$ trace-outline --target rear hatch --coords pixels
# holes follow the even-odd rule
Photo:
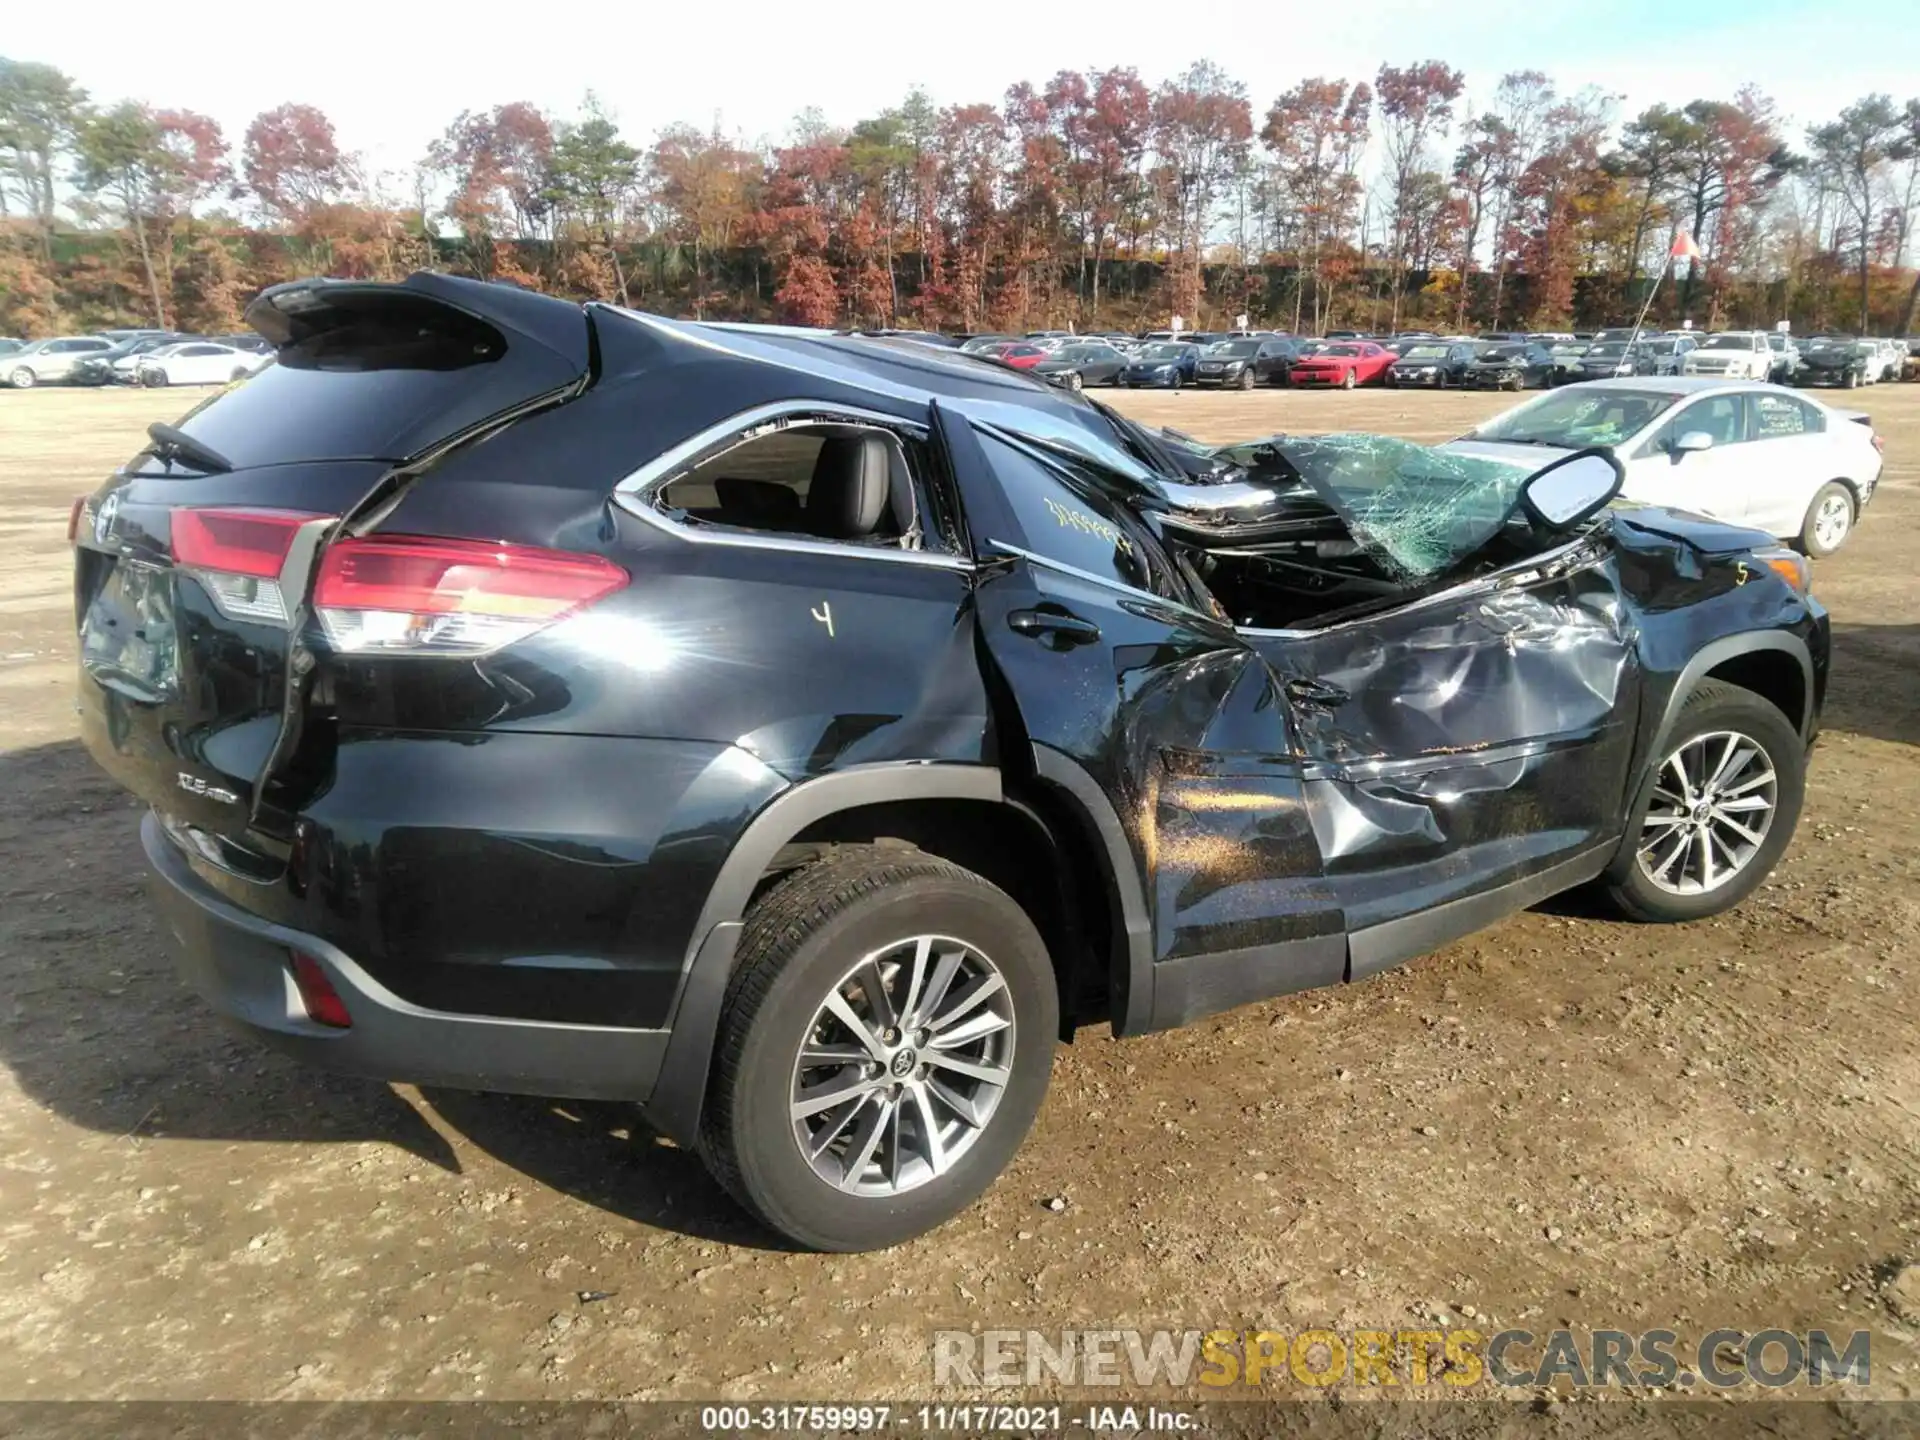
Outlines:
[[[79,684],[83,739],[96,760],[207,858],[235,870],[273,869],[291,840],[291,808],[325,782],[332,755],[325,725],[306,726],[305,694],[320,641],[311,599],[326,547],[373,525],[407,481],[465,442],[580,390],[591,371],[590,323],[580,307],[507,287],[422,274],[401,285],[309,280],[267,290],[248,310],[248,321],[276,347],[274,364],[214,395],[173,426],[154,425],[148,446],[74,510],[75,601],[81,660]]]

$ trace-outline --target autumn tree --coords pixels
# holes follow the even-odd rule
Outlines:
[[[1902,221],[1900,263],[1907,263],[1909,256],[1906,244],[1920,213],[1920,97],[1907,100],[1902,115],[1902,133],[1898,143],[1907,167],[1907,178],[1902,197]],[[1912,335],[1920,315],[1920,264],[1916,264],[1916,273],[1894,333],[1901,335]]]
[[[1295,228],[1289,237],[1301,283],[1295,285],[1292,328],[1299,331],[1305,318],[1320,329],[1331,309],[1323,260],[1329,246],[1346,242],[1355,225],[1362,189],[1358,170],[1370,136],[1373,92],[1365,81],[1349,86],[1345,80],[1309,79],[1278,97],[1268,111],[1260,137],[1270,157],[1276,207],[1289,215]],[[1312,311],[1303,317],[1304,279],[1311,277],[1314,285]]]
[[[150,230],[165,208],[171,159],[154,113],[134,102],[124,102],[86,122],[77,139],[79,170],[76,178],[82,191],[107,203],[134,238],[152,308],[153,325],[165,329],[167,321]]]
[[[1547,112],[1538,154],[1516,181],[1512,225],[1520,238],[1518,255],[1531,282],[1529,322],[1537,328],[1561,327],[1571,321],[1583,230],[1581,222],[1610,181],[1599,161],[1607,132],[1605,102],[1589,94],[1562,101]]]
[[[1498,82],[1490,115],[1503,137],[1493,175],[1492,235],[1494,251],[1494,280],[1489,321],[1491,328],[1501,328],[1507,271],[1526,237],[1515,227],[1516,212],[1523,201],[1519,183],[1542,154],[1559,100],[1555,84],[1540,71],[1509,72]]]
[[[335,202],[352,178],[350,162],[338,147],[333,124],[323,111],[311,105],[288,103],[256,115],[243,137],[241,172],[247,190],[267,212],[284,223],[299,225],[319,207]]]
[[[23,213],[37,222],[44,260],[52,261],[51,236],[57,209],[57,162],[72,151],[86,117],[87,94],[64,73],[49,65],[0,58],[0,218],[10,213],[9,197],[18,201]]]
[[[664,231],[676,241],[689,247],[693,258],[695,316],[704,316],[708,259],[732,245],[752,213],[764,166],[759,156],[728,140],[715,128],[705,131],[681,124],[661,132],[646,164],[665,216]],[[819,146],[800,146],[793,153],[816,151]],[[805,182],[794,177],[794,190],[805,190]]]
[[[1439,61],[1429,60],[1405,67],[1381,66],[1374,83],[1380,110],[1390,218],[1389,258],[1393,283],[1392,324],[1398,329],[1402,279],[1414,239],[1419,235],[1424,211],[1431,211],[1434,191],[1429,149],[1450,128],[1454,103],[1464,91],[1465,75]]]
[[[1498,115],[1487,114],[1468,120],[1467,137],[1455,154],[1450,176],[1457,220],[1459,285],[1455,303],[1454,328],[1461,331],[1467,327],[1472,273],[1489,210],[1499,179],[1507,168],[1514,141],[1513,132]]]
[[[1244,163],[1252,136],[1251,112],[1244,87],[1211,61],[1200,61],[1160,87],[1154,94],[1150,125],[1157,188],[1163,200],[1168,229],[1171,275],[1170,301],[1174,312],[1197,317],[1201,286],[1201,264],[1221,194]]]
[[[1090,74],[1059,71],[1043,93],[1063,156],[1059,180],[1062,205],[1075,230],[1081,293],[1089,295],[1089,311],[1097,315],[1101,300],[1102,262],[1123,216],[1137,196],[1136,176],[1147,147],[1152,113],[1152,95],[1134,69],[1118,67]]]
[[[463,112],[429,148],[426,164],[451,187],[444,214],[464,232],[475,251],[477,267],[483,275],[494,272],[496,241],[504,236],[523,238],[535,236],[548,213],[548,168],[553,146],[552,125],[544,113],[527,102],[511,102],[487,112]]]
[[[1835,121],[1813,127],[1807,132],[1812,158],[1833,190],[1852,226],[1852,241],[1856,254],[1860,331],[1870,330],[1870,278],[1874,226],[1887,166],[1901,152],[1904,138],[1903,116],[1888,95],[1876,93],[1845,107]]]

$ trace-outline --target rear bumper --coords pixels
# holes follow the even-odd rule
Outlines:
[[[411,1004],[383,986],[349,956],[325,940],[263,920],[230,903],[201,880],[151,812],[140,824],[154,900],[175,939],[181,976],[224,1017],[247,1035],[304,1063],[338,1072],[427,1085],[575,1098],[643,1101],[651,1094],[665,1058],[669,1032],[447,1013]],[[346,1030],[324,1026],[309,1019],[289,967],[291,950],[311,956],[340,996],[353,1023]]]

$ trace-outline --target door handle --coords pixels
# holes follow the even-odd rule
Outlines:
[[[1043,609],[1025,609],[1012,612],[1007,616],[1010,627],[1020,634],[1049,640],[1054,647],[1062,649],[1095,642],[1101,637],[1099,627],[1092,622],[1065,610]]]
[[[1342,688],[1316,680],[1302,677],[1296,677],[1286,681],[1284,687],[1289,698],[1300,704],[1312,706],[1333,707],[1343,704],[1351,699],[1350,693]]]

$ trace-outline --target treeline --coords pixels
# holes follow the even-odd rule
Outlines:
[[[1913,332],[1920,281],[1908,273],[1920,210],[1920,99],[1865,96],[1828,121],[1794,132],[1760,91],[1654,107],[1623,121],[1596,90],[1566,91],[1537,71],[1506,75],[1475,106],[1461,72],[1439,61],[1383,67],[1370,79],[1307,79],[1259,109],[1239,82],[1206,61],[1154,86],[1126,68],[1014,84],[999,103],[938,106],[923,91],[845,129],[808,110],[780,144],[679,125],[635,145],[594,97],[566,118],[521,101],[459,115],[408,172],[375,174],[344,148],[322,109],[293,102],[259,114],[235,143],[205,114],[95,99],[53,66],[0,59],[0,334],[35,335],[120,323],[226,331],[257,288],[306,273],[394,279],[423,265],[690,316],[967,329],[1163,324],[1174,313],[1209,328],[1245,311],[1258,323],[1309,331],[1335,325],[1547,328],[1618,321],[1648,295],[1679,233],[1695,239],[1701,258],[1655,292],[1655,316],[1696,323]]]

